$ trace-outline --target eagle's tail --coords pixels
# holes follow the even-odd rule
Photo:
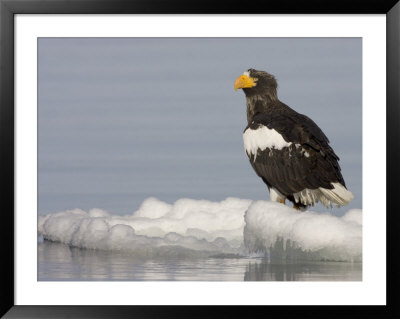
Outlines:
[[[332,183],[333,189],[319,188],[325,198],[323,200],[321,197],[321,202],[327,206],[328,202],[330,204],[334,204],[340,207],[345,205],[349,203],[354,197],[354,195],[341,184],[339,183]]]

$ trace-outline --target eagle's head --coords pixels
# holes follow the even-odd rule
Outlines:
[[[246,96],[255,95],[261,95],[276,96],[277,86],[277,82],[274,76],[266,72],[253,69],[249,69],[236,79],[234,86],[234,90],[241,89],[245,92]]]

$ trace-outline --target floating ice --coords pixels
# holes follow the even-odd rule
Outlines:
[[[362,211],[357,209],[350,210],[340,218],[327,213],[319,213],[308,211],[300,213],[293,209],[275,202],[258,201],[251,204],[245,216],[244,242],[249,251],[260,251],[266,253],[268,258],[277,258],[331,260],[361,261],[362,251]]]
[[[243,239],[244,215],[251,201],[242,199],[230,198],[220,202],[213,202],[202,200],[181,199],[170,205],[155,198],[149,198],[144,201],[139,209],[131,215],[113,215],[99,209],[93,209],[88,212],[78,209],[39,216],[38,231],[45,239],[55,241],[82,248],[110,250],[126,250],[143,257],[156,256],[208,256],[218,254],[235,254],[244,253]]]
[[[39,216],[38,232],[44,239],[63,243],[72,246],[91,249],[127,251],[141,257],[156,257],[233,256],[254,254],[265,255],[269,258],[302,258],[342,260],[361,260],[361,210],[351,210],[341,218],[326,214],[311,212],[300,212],[282,204],[266,201],[253,202],[245,199],[229,198],[220,202],[214,202],[203,200],[181,199],[171,205],[154,198],[148,198],[142,204],[140,208],[131,215],[114,215],[100,209],[93,209],[87,212],[77,209]]]

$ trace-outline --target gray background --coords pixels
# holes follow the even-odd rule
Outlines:
[[[38,178],[39,214],[75,208],[89,209],[96,207],[118,214],[133,213],[145,198],[152,196],[171,203],[180,198],[204,199],[218,201],[231,197],[269,200],[267,188],[252,170],[243,148],[242,133],[246,125],[245,102],[244,92],[232,90],[235,79],[249,68],[261,69],[275,75],[278,81],[278,97],[294,109],[311,117],[323,130],[331,141],[331,145],[339,156],[343,174],[348,187],[356,197],[347,207],[328,210],[337,215],[343,215],[349,208],[362,208],[362,38],[39,38],[38,55],[38,84],[39,88],[38,111]],[[313,211],[328,211],[319,203]]]

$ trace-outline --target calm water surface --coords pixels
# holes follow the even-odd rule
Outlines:
[[[358,281],[362,280],[362,263],[334,262],[312,262],[280,263],[268,263],[264,258],[247,258],[235,256],[230,256],[210,258],[175,258],[167,259],[163,258],[139,259],[131,254],[122,252],[92,250],[82,249],[48,241],[38,243],[38,281],[45,281],[179,281],[183,280],[190,281]]]

